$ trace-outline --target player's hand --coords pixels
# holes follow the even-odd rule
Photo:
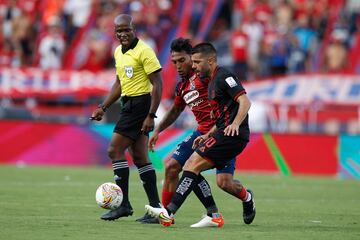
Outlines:
[[[93,112],[90,118],[88,119],[93,120],[99,121],[102,120],[103,117],[105,113],[104,112],[102,108],[96,108]]]
[[[239,135],[239,125],[234,123],[230,124],[232,125],[227,126],[224,130],[224,135],[227,136],[235,136]]]
[[[216,119],[215,114],[213,110],[211,110],[210,113],[210,118],[212,119]]]
[[[209,137],[205,134],[205,135],[198,136],[193,142],[192,149],[194,149],[200,145],[202,143]]]
[[[149,116],[147,116],[143,123],[141,130],[144,133],[148,133],[154,130],[154,119]]]
[[[154,152],[154,147],[157,141],[159,136],[159,133],[156,129],[153,134],[150,138],[149,140],[148,147],[151,152]]]

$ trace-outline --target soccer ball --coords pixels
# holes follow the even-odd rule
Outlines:
[[[101,184],[97,189],[96,194],[96,201],[99,206],[105,209],[109,209],[111,210],[115,209],[119,207],[123,199],[123,193],[120,187],[117,185],[113,183],[109,182]]]

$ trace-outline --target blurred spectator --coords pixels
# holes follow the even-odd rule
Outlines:
[[[4,41],[2,44],[2,46],[0,48],[0,67],[12,67],[15,65],[14,62],[15,53],[13,45],[8,41]]]
[[[345,44],[343,40],[340,36],[334,35],[331,40],[330,44],[328,45],[326,50],[325,53],[325,71],[331,73],[339,73],[344,72],[347,66],[347,60],[348,56],[347,50]]]
[[[141,39],[149,45],[154,51],[154,52],[158,54],[158,50],[157,45],[155,40],[148,35],[146,31],[137,31],[137,37]]]
[[[263,32],[263,38],[260,44],[259,49],[260,47],[258,59],[262,59],[258,61],[258,65],[254,72],[254,77],[266,77],[271,76],[271,58],[273,50],[273,47],[274,43],[278,36],[278,32],[276,30],[275,25],[272,20],[266,26]]]
[[[49,22],[47,28],[47,33],[41,40],[39,45],[40,65],[43,69],[60,69],[62,66],[62,60],[65,48],[65,43],[60,23],[60,19],[57,17],[53,17]]]
[[[251,73],[252,77],[253,80],[254,76],[258,70],[259,64],[260,43],[263,37],[264,32],[263,25],[256,21],[253,14],[251,12],[247,12],[245,16],[246,16],[244,20],[243,31],[247,34],[249,39],[248,52],[248,58],[249,70],[252,74]]]
[[[251,2],[254,0],[234,0],[233,2],[233,6],[231,7],[232,11],[232,22],[231,20],[232,29],[234,29],[238,28],[241,23],[243,22],[244,18],[244,13],[248,12],[251,7],[253,3]]]
[[[26,65],[29,66],[32,64],[32,60],[34,45],[34,31],[32,23],[30,19],[27,15],[21,13],[18,17],[14,18],[13,23],[13,28],[12,41],[15,46],[15,47],[19,52],[19,59],[22,66]]]
[[[272,45],[270,56],[270,65],[271,75],[273,76],[282,75],[286,73],[288,68],[288,61],[290,54],[290,44],[285,31],[283,29],[275,40]]]
[[[190,22],[189,31],[191,35],[195,36],[197,33],[203,12],[206,6],[206,2],[203,0],[197,0],[199,1],[194,1],[191,14],[191,18]]]
[[[18,17],[21,15],[21,11],[20,10],[17,6],[17,1],[15,0],[10,0],[8,5],[4,5],[0,8],[0,12],[2,20],[2,33],[5,41],[11,41],[12,36],[13,32],[13,22],[14,18]]]
[[[66,15],[70,15],[72,20],[73,25],[77,28],[81,28],[81,27],[85,26],[88,21],[91,12],[92,0],[81,1],[77,0],[65,0],[64,5],[64,12]]]
[[[306,52],[307,53],[312,53],[315,51],[317,42],[317,36],[315,31],[310,27],[309,22],[309,16],[305,15],[302,15],[298,18],[297,23],[297,28],[296,26],[293,32],[293,33],[298,40],[299,42],[300,48]]]
[[[230,54],[230,48],[229,44],[231,35],[230,36],[231,32],[227,28],[226,23],[223,19],[219,19],[214,23],[214,27],[211,30],[208,37],[209,37],[209,41],[213,44],[217,51],[217,60],[221,66],[227,67],[227,68],[231,69],[233,65],[233,60]]]
[[[281,28],[287,31],[287,30],[291,29],[292,25],[293,13],[293,8],[289,1],[287,0],[282,0],[278,7],[276,8],[277,10],[275,13],[277,25]]]
[[[249,41],[248,35],[242,30],[242,24],[239,24],[236,29],[232,32],[230,40],[231,52],[232,57],[234,62],[234,72],[237,77],[242,81],[247,79],[247,52]]]
[[[41,14],[42,20],[41,20],[43,25],[46,26],[51,22],[49,21],[53,21],[53,18],[60,15],[63,9],[65,0],[55,0],[57,1],[51,0],[42,0],[41,3],[41,9],[42,13]]]
[[[256,20],[257,21],[262,24],[265,25],[269,22],[271,18],[273,13],[268,0],[256,0],[255,4],[254,5],[253,13]]]
[[[291,45],[290,54],[288,62],[288,72],[291,73],[302,73],[308,70],[309,69],[308,64],[308,57],[307,52],[300,48],[299,41],[295,36],[290,35],[289,38]]]
[[[98,30],[98,29],[94,29],[90,32],[86,45],[87,49],[86,50],[86,56],[84,65],[79,69],[88,70],[95,72],[100,71],[106,67],[111,59],[109,56],[111,53],[111,39],[103,32]]]

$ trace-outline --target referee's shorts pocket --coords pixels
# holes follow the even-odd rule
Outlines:
[[[121,107],[121,111],[124,112],[131,113],[132,109],[132,99],[127,98],[129,97],[123,96],[122,96],[120,100]]]

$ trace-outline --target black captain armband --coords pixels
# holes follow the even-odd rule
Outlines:
[[[100,104],[99,103],[98,108],[101,108],[105,113],[107,109],[108,108],[104,106],[106,105]]]
[[[153,119],[158,117],[156,115],[154,112],[152,112],[148,114],[149,117]]]

